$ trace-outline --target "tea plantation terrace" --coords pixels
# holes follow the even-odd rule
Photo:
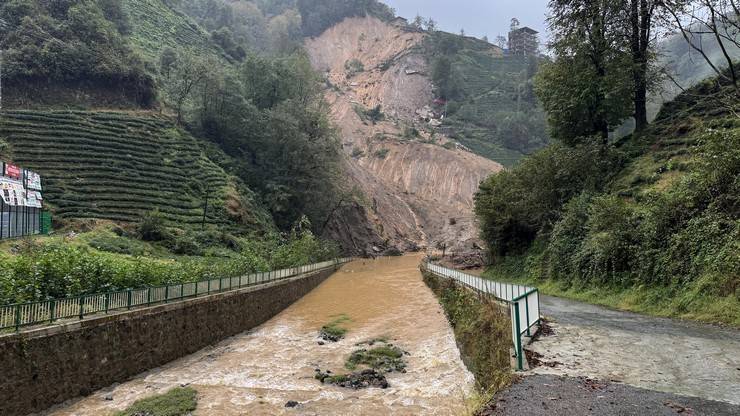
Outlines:
[[[202,223],[206,192],[209,198],[206,222],[212,224],[224,224],[230,221],[226,205],[232,210],[239,210],[241,204],[234,179],[206,157],[198,140],[176,128],[170,119],[154,115],[110,112],[57,111],[8,111],[0,119],[0,133],[11,144],[13,160],[43,174],[46,200],[54,209],[55,215],[65,218],[91,218],[135,222],[143,213],[158,209],[167,220],[188,224]]]

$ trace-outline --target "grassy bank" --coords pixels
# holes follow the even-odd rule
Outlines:
[[[592,284],[569,280],[542,279],[543,272],[537,267],[539,254],[532,253],[528,255],[509,256],[503,261],[488,269],[483,276],[496,281],[524,284],[538,287],[541,293],[604,306],[611,308],[655,316],[689,320],[740,327],[740,299],[736,296],[715,296],[712,289],[718,284],[710,275],[682,286],[678,285],[636,285],[632,286]]]
[[[425,283],[429,286],[438,298],[453,329],[464,362],[475,377],[478,394],[474,401],[483,405],[496,392],[509,385],[512,377],[510,355],[511,337],[510,320],[504,311],[494,303],[483,301],[471,292],[446,279],[441,279],[429,273],[423,273]]]

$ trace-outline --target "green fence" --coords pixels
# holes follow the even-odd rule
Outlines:
[[[52,220],[51,213],[47,211],[40,212],[40,234],[47,235],[51,232],[52,228]]]
[[[129,310],[136,307],[149,306],[222,292],[266,283],[337,267],[352,260],[351,258],[339,258],[333,260],[292,268],[228,278],[211,279],[202,281],[95,294],[36,302],[0,306],[0,330],[12,328],[18,331],[21,327],[52,322],[62,319],[81,319],[89,315],[114,311]]]
[[[524,367],[524,354],[522,340],[524,334],[531,336],[531,329],[540,323],[539,293],[537,288],[507,283],[496,282],[464,273],[458,270],[451,269],[425,261],[421,264],[425,270],[441,277],[455,280],[467,287],[480,293],[494,298],[509,305],[512,324],[512,339],[517,361],[517,369],[521,371]]]

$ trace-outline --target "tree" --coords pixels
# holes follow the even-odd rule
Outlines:
[[[619,25],[623,12],[622,2],[615,0],[590,1],[586,0],[552,0],[550,4],[551,16],[548,21],[552,34],[551,48],[556,56],[554,61],[543,66],[536,81],[536,91],[548,114],[553,137],[572,142],[584,137],[597,135],[606,143],[611,129],[621,124],[630,114],[633,85],[630,79],[631,55],[625,51],[623,34]]]
[[[425,19],[421,16],[418,13],[411,24],[411,26],[417,29],[422,29],[423,25],[424,25]]]
[[[180,50],[177,54],[177,59],[169,66],[167,71],[169,75],[164,81],[164,85],[165,99],[176,112],[178,123],[183,123],[183,112],[186,105],[192,94],[201,81],[207,76],[208,72],[218,66],[192,51],[188,50]]]
[[[520,22],[518,18],[515,17],[511,19],[510,24],[510,30],[513,31],[519,28],[520,26]]]
[[[430,32],[435,32],[437,29],[437,22],[431,18],[430,18],[425,22],[426,30]]]
[[[657,1],[649,0],[629,0],[630,4],[629,13],[629,38],[632,57],[632,69],[634,89],[634,110],[635,128],[637,132],[643,131],[648,124],[647,115],[647,95],[649,87],[649,72],[651,65],[652,55],[650,50],[653,43],[653,30],[654,22],[653,18],[658,6]]]
[[[692,2],[677,0],[666,0],[665,5],[669,18],[669,25],[680,33],[691,48],[699,53],[704,60],[718,76],[718,80],[729,82],[734,86],[736,94],[740,95],[739,75],[733,58],[729,51],[730,47],[740,48],[740,0],[699,0]],[[726,70],[715,64],[705,51],[703,41],[703,35],[710,35],[719,47],[727,67]]]
[[[506,37],[502,35],[499,35],[496,37],[495,44],[498,46],[502,49],[506,49],[507,48],[507,44],[508,42]]]

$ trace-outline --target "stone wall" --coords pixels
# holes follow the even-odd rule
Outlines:
[[[289,279],[264,285],[148,308],[14,334],[0,336],[0,416],[15,416],[38,412],[69,399],[87,395],[99,389],[128,379],[136,375],[197,351],[207,346],[262,324],[313,289],[335,271],[331,269],[305,277]]]

